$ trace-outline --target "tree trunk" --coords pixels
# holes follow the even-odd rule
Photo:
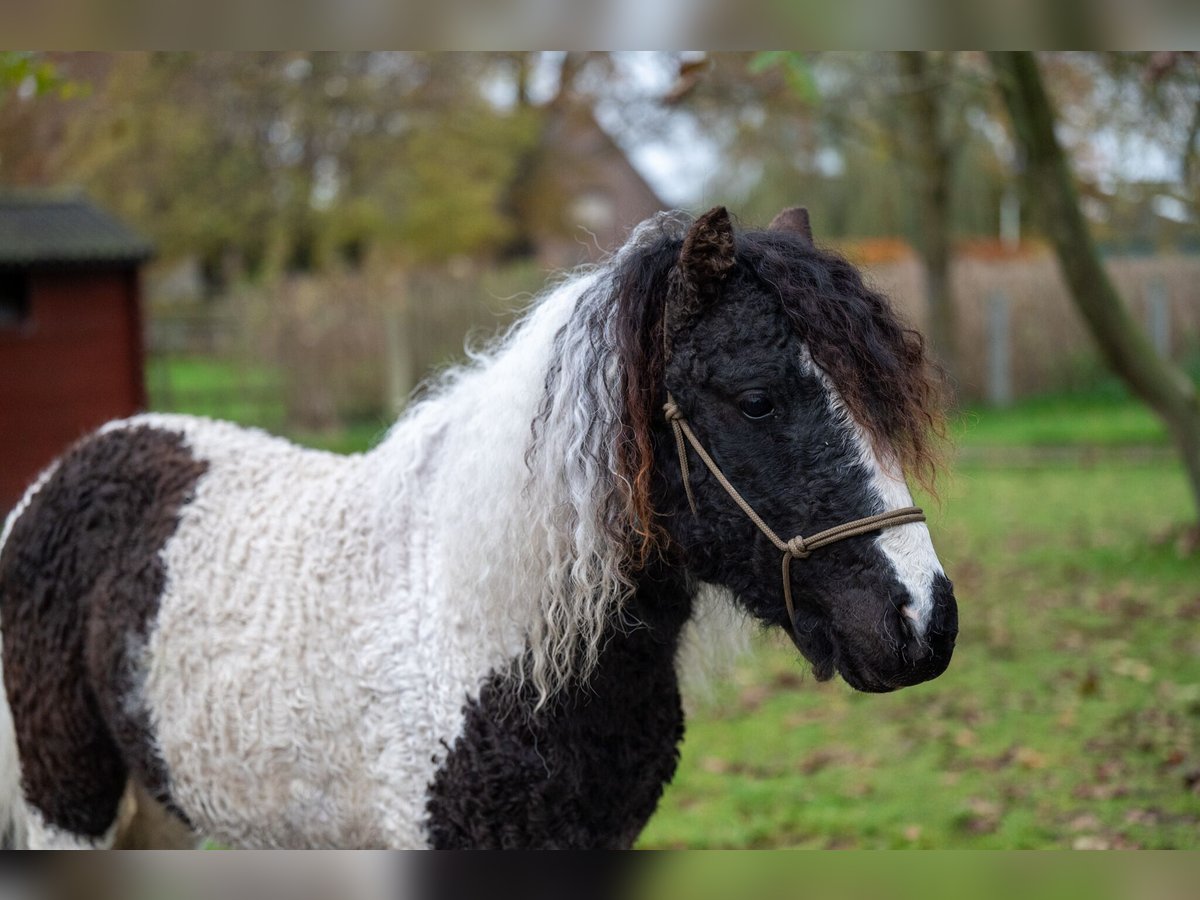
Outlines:
[[[1200,403],[1195,386],[1184,372],[1156,353],[1117,292],[1105,271],[1080,208],[1070,164],[1055,134],[1056,114],[1046,92],[1036,59],[1031,52],[992,52],[988,53],[1003,98],[1011,117],[1015,138],[1025,157],[1024,181],[1028,196],[1057,252],[1058,259],[1075,304],[1088,325],[1111,369],[1165,422],[1181,456],[1197,508],[1200,513]]]
[[[934,353],[953,381],[958,376],[958,359],[956,342],[955,313],[950,283],[951,246],[950,241],[951,168],[954,150],[945,136],[942,118],[942,87],[925,51],[899,52],[900,65],[909,82],[908,104],[914,127],[913,156],[919,171],[919,249],[925,270],[929,333]]]

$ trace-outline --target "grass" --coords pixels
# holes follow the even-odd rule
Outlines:
[[[283,434],[307,446],[339,453],[359,452],[375,444],[391,424],[382,418],[350,422],[337,429],[318,432],[287,427],[283,373],[265,365],[235,365],[220,359],[197,357],[168,357],[151,359],[147,372],[151,408],[157,411],[172,411],[229,420]]]
[[[1162,422],[1143,404],[1133,399],[1127,388],[1112,376],[1098,376],[1090,389],[1047,394],[1023,400],[1019,403],[1004,409],[981,407],[966,410],[952,421],[951,433],[956,443],[966,448],[1063,447],[1111,448],[1120,447],[1162,447],[1168,445],[1168,434]],[[1200,355],[1193,355],[1183,367],[1194,381],[1200,381]]]
[[[1113,396],[1104,391],[1085,394],[1065,394],[1037,398],[1007,409],[975,409],[966,411],[953,423],[952,433],[957,443],[969,447],[1058,447],[1077,446],[1098,447],[1165,446],[1169,437],[1161,421],[1146,407],[1124,396]]]
[[[1108,465],[1082,469],[1027,470],[967,469],[960,471],[933,525],[935,541],[960,596],[961,635],[950,671],[934,682],[882,697],[857,694],[840,682],[818,684],[806,675],[795,651],[779,641],[764,639],[690,719],[679,772],[641,840],[644,847],[909,847],[1016,848],[1089,846],[1196,847],[1200,816],[1200,558],[1181,558],[1165,535],[1191,512],[1182,474],[1175,466]]]
[[[224,360],[198,357],[162,357],[149,359],[146,375],[151,410],[172,411],[223,419],[279,431],[285,422],[286,414],[281,373],[266,365],[236,365]]]

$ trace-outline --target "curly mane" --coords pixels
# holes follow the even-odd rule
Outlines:
[[[749,231],[737,235],[738,268],[758,278],[766,289],[776,294],[818,366],[825,372],[856,421],[867,431],[878,453],[894,456],[904,472],[932,493],[944,434],[944,373],[928,356],[923,336],[900,319],[887,298],[866,284],[860,272],[847,260],[786,231]],[[610,276],[616,311],[593,309],[593,316],[612,315],[619,363],[609,378],[622,412],[616,450],[625,511],[635,534],[635,562],[641,562],[663,546],[664,537],[656,523],[649,487],[653,459],[652,426],[663,402],[664,345],[663,322],[672,266],[679,255],[686,219],[662,217],[651,226],[644,226],[616,260]]]
[[[605,264],[585,271],[548,298],[518,330],[539,327],[539,318],[570,297],[571,308],[556,329],[525,459],[530,478],[527,491],[547,539],[542,569],[551,574],[538,601],[542,611],[533,635],[536,648],[529,675],[544,699],[570,675],[585,677],[597,660],[607,627],[619,616],[640,568],[669,546],[651,497],[655,426],[665,398],[664,316],[675,266],[691,217],[664,213],[638,227],[624,247]],[[944,432],[938,370],[929,362],[921,336],[898,319],[885,297],[866,286],[857,270],[846,261],[783,231],[750,231],[737,236],[739,270],[777,294],[817,364],[833,384],[850,414],[862,425],[881,454],[891,453],[907,473],[929,487],[937,466],[936,437]]]

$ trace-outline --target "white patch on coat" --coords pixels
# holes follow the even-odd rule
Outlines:
[[[21,769],[14,724],[6,693],[3,688],[3,666],[0,660],[0,836],[8,834],[14,845],[8,849],[23,849],[27,838],[27,816],[21,790]]]
[[[612,479],[608,433],[591,431],[592,448],[583,446],[587,416],[616,416],[616,409],[586,409],[581,393],[591,347],[577,330],[579,304],[599,302],[591,275],[566,283],[542,300],[495,352],[451,373],[368,453],[347,457],[300,448],[258,430],[188,416],[146,415],[106,426],[105,431],[145,425],[181,434],[191,453],[208,465],[162,552],[168,579],[148,642],[149,669],[141,690],[170,779],[172,799],[199,831],[231,845],[254,847],[424,847],[427,788],[462,728],[464,707],[488,675],[535,647],[528,677],[546,694],[583,669],[571,647],[597,648],[601,630],[628,591],[623,564],[627,548],[614,545],[596,511]],[[554,391],[537,455],[527,461],[531,423],[539,412],[551,358],[564,376]]]
[[[934,606],[932,586],[936,576],[945,574],[936,553],[927,525],[922,521],[883,529],[875,542],[891,564],[897,578],[910,597],[901,610],[911,621],[915,635],[922,638],[927,633]],[[877,453],[867,431],[852,415],[829,377],[815,362],[805,347],[804,364],[820,378],[827,391],[831,407],[837,417],[848,430],[862,464],[870,474],[870,486],[877,501],[873,514],[915,505],[897,459],[890,455],[886,458]]]
[[[93,839],[76,834],[46,823],[38,810],[30,808],[27,815],[27,850],[84,850],[111,849],[115,840],[119,819],[115,816],[113,822],[105,834]]]

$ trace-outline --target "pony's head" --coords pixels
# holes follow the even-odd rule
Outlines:
[[[885,298],[865,285],[859,272],[841,257],[814,247],[802,210],[785,211],[767,230],[736,233],[725,209],[717,207],[680,232],[663,225],[645,230],[615,261],[611,276],[615,302],[614,366],[608,370],[622,409],[615,451],[623,526],[633,532],[633,566],[660,555],[698,580],[724,586],[757,620],[786,630],[822,680],[837,672],[858,690],[885,691],[937,677],[949,663],[957,631],[956,600],[923,523],[911,521],[853,536],[793,557],[782,582],[780,543],[912,504],[905,474],[927,482],[935,468],[931,435],[940,429],[939,393],[920,336],[900,323]],[[663,408],[670,396],[675,416],[689,424],[693,443],[679,441]],[[736,501],[731,486],[761,520],[759,525]]]

